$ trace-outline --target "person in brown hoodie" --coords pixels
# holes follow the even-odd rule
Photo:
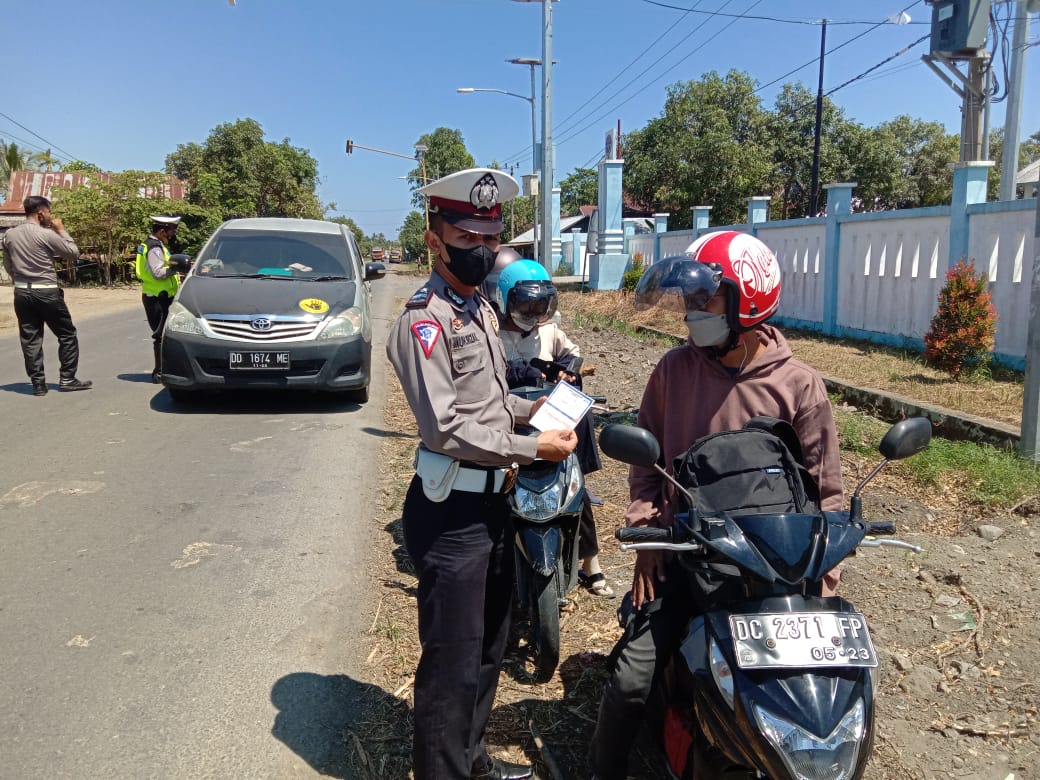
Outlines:
[[[648,271],[637,290],[636,307],[663,305],[684,309],[690,341],[666,354],[649,377],[636,422],[654,434],[661,446],[661,462],[671,474],[673,461],[702,436],[743,427],[751,417],[763,414],[790,422],[801,440],[805,464],[820,488],[821,509],[841,510],[843,492],[836,427],[826,389],[818,372],[795,358],[782,333],[765,322],[778,309],[781,287],[780,268],[772,252],[757,238],[731,230],[703,235],[687,249],[687,257],[667,258]],[[588,760],[597,780],[626,777],[628,753],[638,734],[655,673],[681,635],[690,617],[709,607],[712,585],[705,583],[702,593],[682,592],[669,600],[668,560],[664,551],[638,551],[631,593],[632,617],[611,656],[613,664],[604,692]],[[630,503],[625,516],[627,526],[670,527],[677,502],[674,488],[653,469],[632,466],[629,477]],[[832,592],[838,578],[837,570],[828,575],[827,589]]]

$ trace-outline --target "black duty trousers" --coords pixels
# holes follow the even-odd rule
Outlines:
[[[161,340],[169,309],[174,297],[165,292],[157,296],[141,295],[148,323],[152,331],[154,362],[154,370],[161,371]]]
[[[34,384],[46,383],[43,354],[44,324],[53,332],[59,342],[60,380],[69,381],[76,377],[79,355],[77,332],[64,299],[63,289],[57,288],[14,288],[14,308],[19,327],[19,335],[27,375]]]
[[[421,653],[414,684],[413,768],[415,780],[468,780],[473,769],[487,764],[484,733],[494,700],[499,672],[508,640],[513,582],[512,532],[506,495],[452,491],[444,502],[431,502],[423,492],[420,478],[413,478],[402,510],[405,544],[418,576],[418,618]]]

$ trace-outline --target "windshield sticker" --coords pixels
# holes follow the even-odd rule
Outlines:
[[[429,358],[432,352],[434,346],[442,330],[440,324],[434,321],[427,320],[423,320],[412,324],[411,329],[415,335],[426,357]]]
[[[313,314],[324,314],[330,309],[329,304],[323,300],[315,298],[308,298],[300,301],[298,305],[305,312]]]

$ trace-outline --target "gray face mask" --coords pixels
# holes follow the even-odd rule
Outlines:
[[[703,311],[687,312],[685,320],[689,332],[690,340],[697,346],[701,348],[719,346],[729,338],[730,331],[725,314],[715,314]]]

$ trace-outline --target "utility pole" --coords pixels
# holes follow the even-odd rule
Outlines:
[[[1034,249],[1026,355],[1026,365],[1020,449],[1021,457],[1040,463],[1040,197],[1038,197],[1034,234]]]
[[[808,216],[815,217],[818,212],[821,137],[822,133],[823,87],[827,20],[822,19],[818,87],[816,102],[814,137],[814,149],[813,153],[811,190]]]
[[[1019,1],[1015,5],[1013,41],[1009,77],[1007,106],[1004,129],[1004,141],[999,200],[1015,200],[1016,189],[1015,180],[1018,170],[1018,158],[1023,95],[1023,84],[1026,56],[1026,48],[1030,25],[1029,12],[1030,7],[1038,4]]]
[[[552,128],[552,0],[543,0],[542,7],[543,40],[542,52],[542,172],[540,192],[541,202],[541,262],[551,276],[553,272],[552,240],[553,236],[552,219],[552,195],[554,167],[555,163],[553,147]]]

